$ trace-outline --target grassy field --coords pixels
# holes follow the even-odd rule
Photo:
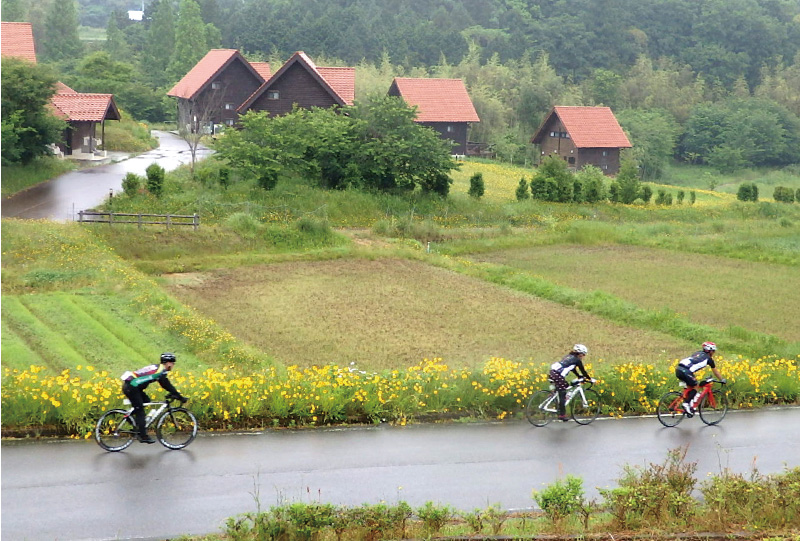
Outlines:
[[[593,359],[649,361],[674,357],[694,346],[688,342],[645,330],[628,328],[576,310],[417,261],[392,258],[354,259],[261,265],[194,274],[171,276],[168,288],[178,299],[206,314],[249,344],[270,352],[283,363],[303,366],[356,363],[361,369],[376,370],[409,366],[424,358],[442,358],[451,365],[477,368],[492,356],[541,362],[560,357],[576,340],[592,344]]]
[[[796,267],[763,263],[756,263],[719,257],[634,246],[616,245],[596,246],[559,245],[497,252],[479,256],[477,260],[510,265],[541,276],[556,283],[583,290],[602,290],[649,309],[666,308],[685,315],[691,320],[721,328],[736,326],[764,333],[776,333],[783,339],[800,342],[800,327],[797,323],[794,307],[800,306],[800,273]]]

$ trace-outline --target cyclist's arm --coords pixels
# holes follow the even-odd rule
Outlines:
[[[166,376],[162,376],[158,381],[162,388],[163,388],[169,393],[174,395],[181,396],[181,395],[174,386],[169,380]]]
[[[714,367],[711,369],[713,373],[718,380],[724,380],[724,378],[716,367]]]
[[[579,375],[581,377],[585,379],[590,380],[592,379],[589,375],[581,361],[577,363],[576,367],[576,371]]]

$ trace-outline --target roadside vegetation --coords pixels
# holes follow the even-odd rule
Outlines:
[[[702,479],[697,478],[697,464],[685,461],[686,447],[669,450],[664,462],[641,465],[625,465],[614,487],[600,489],[599,499],[587,499],[581,478],[569,474],[551,484],[532,489],[532,509],[506,512],[497,503],[471,510],[461,510],[429,501],[415,508],[402,500],[350,507],[314,502],[285,502],[265,510],[242,514],[229,518],[220,534],[187,537],[183,539],[202,541],[298,540],[315,539],[319,541],[452,538],[539,539],[543,538],[570,539],[629,538],[633,532],[646,531],[648,539],[672,539],[676,536],[703,539],[722,534],[734,539],[794,540],[800,524],[800,468],[788,468],[780,473],[765,475],[755,469],[745,475],[723,469]]]

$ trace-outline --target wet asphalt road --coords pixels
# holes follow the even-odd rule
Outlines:
[[[530,492],[570,473],[582,477],[588,498],[599,498],[598,488],[615,487],[623,466],[664,462],[668,450],[689,444],[687,460],[698,464],[695,476],[700,481],[724,468],[748,474],[754,465],[765,475],[800,465],[800,408],[731,412],[719,426],[707,427],[697,418],[685,420],[678,428],[664,429],[655,418],[602,419],[584,428],[572,422],[535,428],[522,421],[490,423],[332,429],[279,430],[243,435],[202,434],[184,451],[169,451],[159,445],[135,444],[122,453],[105,453],[92,441],[62,441],[46,443],[2,441],[2,538],[18,540],[161,539],[183,535],[222,531],[226,517],[257,510],[257,500],[263,510],[283,502],[318,501],[351,506],[404,501],[416,508],[431,500],[466,512],[496,503],[507,509],[529,508],[534,504]]]
[[[121,191],[122,180],[129,171],[144,177],[146,168],[155,162],[169,171],[183,164],[191,163],[191,155],[187,143],[178,136],[168,132],[154,131],[153,135],[159,138],[160,144],[157,149],[121,161],[70,172],[2,200],[0,211],[3,218],[46,219],[57,221],[68,221],[77,220],[77,212],[90,209],[107,199],[111,190],[115,194]],[[203,147],[198,150],[198,160],[208,155],[209,150]]]

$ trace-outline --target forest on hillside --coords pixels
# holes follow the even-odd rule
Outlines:
[[[252,60],[269,60],[276,70],[293,51],[304,50],[320,65],[356,65],[356,98],[387,92],[393,76],[454,77],[464,79],[482,122],[471,127],[470,140],[492,144],[503,159],[519,161],[534,157],[529,138],[552,105],[610,105],[633,140],[646,175],[657,176],[666,157],[727,168],[766,165],[780,166],[800,162],[800,0],[429,0],[109,0],[44,1],[2,0],[2,20],[32,20],[41,59],[53,65],[64,82],[79,91],[114,92],[121,107],[137,119],[159,121],[174,115],[174,106],[164,95],[210,48],[237,48]],[[104,28],[106,39],[74,43],[78,32],[69,26]],[[126,10],[145,8],[144,21],[129,21]]]

